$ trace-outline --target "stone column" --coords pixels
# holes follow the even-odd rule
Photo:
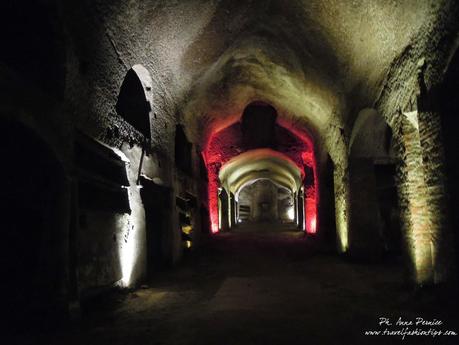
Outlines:
[[[219,192],[219,203],[220,213],[219,211],[220,221],[221,231],[225,231],[229,230],[230,225],[230,221],[229,206],[230,202],[228,194],[224,188],[222,188]]]
[[[435,106],[432,94],[428,92],[424,79],[424,65],[419,65],[418,78],[420,92],[417,100],[418,112],[419,136],[425,180],[426,193],[425,197],[429,210],[430,216],[427,224],[430,230],[431,236],[432,257],[434,269],[433,281],[436,283],[444,282],[452,278],[454,267],[454,249],[453,245],[454,241],[452,230],[448,215],[445,169],[445,158],[441,130],[441,120],[440,115]]]
[[[294,220],[297,226],[299,226],[299,221],[298,204],[298,192],[293,192],[293,198],[294,206],[293,204],[294,212]]]
[[[343,253],[348,252],[349,242],[348,236],[349,220],[349,179],[348,168],[339,165],[335,165],[334,174],[335,209],[337,236],[337,246],[338,252]]]
[[[304,216],[305,218],[305,214],[304,209],[305,211],[304,202],[304,191],[301,189],[300,189],[297,195],[297,203],[298,227],[301,231],[305,230],[304,226],[305,222]]]
[[[236,225],[235,209],[235,198],[233,193],[231,192],[229,192],[228,199],[228,206],[229,218],[228,216],[229,222],[229,228],[231,228]]]
[[[429,225],[430,211],[427,201],[427,194],[422,157],[422,150],[420,140],[417,116],[416,112],[409,113],[400,113],[398,123],[394,129],[394,137],[396,140],[396,150],[399,161],[397,169],[397,182],[402,225],[402,232],[404,236],[407,256],[409,263],[408,267],[412,278],[416,284],[421,285],[430,284],[433,280],[433,265],[431,235],[431,229]]]

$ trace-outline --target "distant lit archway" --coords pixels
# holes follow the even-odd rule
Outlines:
[[[273,223],[286,224],[295,224],[296,220],[295,199],[295,192],[288,188],[280,185],[270,179],[264,178],[260,178],[249,182],[242,186],[235,195],[236,209],[236,219],[238,224],[254,222],[264,222],[268,221]]]
[[[221,168],[235,157],[249,151],[260,149],[269,149],[273,155],[279,154],[288,158],[299,171],[304,178],[301,182],[301,186],[298,190],[304,200],[304,215],[301,220],[301,228],[312,234],[317,231],[317,215],[318,193],[316,164],[313,141],[308,133],[297,129],[287,121],[281,118],[276,118],[277,113],[272,106],[259,102],[248,105],[241,117],[242,121],[238,121],[211,134],[202,152],[203,157],[208,173],[208,195],[211,229],[213,233],[218,232],[220,223],[218,207],[219,201],[219,192],[222,188],[222,181],[219,177]],[[247,131],[248,126],[255,129],[255,123],[263,121],[264,113],[271,124],[263,129]],[[253,121],[254,117],[258,121]]]
[[[303,218],[304,200],[297,202],[304,178],[302,171],[298,167],[290,158],[276,151],[269,149],[259,149],[247,151],[233,158],[222,167],[219,173],[220,186],[228,193],[228,212],[219,212],[220,216],[229,217],[229,226],[231,227],[245,221],[281,223],[288,220],[285,213],[291,215],[290,222],[295,221],[300,228],[304,229],[303,223],[298,222]],[[283,204],[287,202],[292,205],[290,213]],[[297,210],[296,205],[301,205],[301,211]]]

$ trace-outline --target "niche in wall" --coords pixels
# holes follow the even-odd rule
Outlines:
[[[136,129],[143,134],[146,138],[150,138],[150,116],[151,106],[145,95],[144,85],[134,69],[130,69],[127,73],[121,87],[116,106],[116,110],[118,114]]]

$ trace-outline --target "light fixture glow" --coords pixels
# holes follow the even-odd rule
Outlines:
[[[287,212],[287,215],[290,220],[294,220],[295,219],[295,215],[294,208],[292,207],[290,207]]]
[[[132,276],[135,265],[137,261],[139,250],[139,240],[137,237],[137,230],[140,220],[140,216],[137,210],[136,203],[134,202],[132,192],[140,193],[138,189],[136,187],[128,189],[129,202],[131,209],[131,215],[126,214],[127,220],[126,224],[124,224],[124,232],[123,237],[121,240],[119,253],[120,257],[121,270],[122,274],[121,285],[123,287],[129,287],[132,282]]]
[[[336,186],[340,186],[341,190],[347,193],[347,185],[341,180],[336,178],[335,174],[335,199],[336,219],[336,226],[338,237],[338,248],[341,253],[347,252],[349,243],[348,242],[348,220],[347,216],[348,212],[347,205],[347,197],[341,193],[337,192],[340,190]]]
[[[118,250],[121,272],[121,279],[119,283],[121,287],[131,287],[141,275],[141,267],[137,265],[142,262],[142,256],[146,254],[145,247],[145,214],[140,193],[142,187],[136,184],[138,175],[136,160],[140,157],[141,148],[136,146],[131,149],[125,148],[124,150],[116,153],[126,162],[125,168],[129,184],[127,188],[129,206],[132,213],[123,215],[118,226],[120,230],[120,234],[118,242]]]
[[[307,228],[309,234],[315,234],[316,232],[316,219],[315,217],[310,220],[309,219],[308,230]]]
[[[121,279],[123,287],[129,287],[131,280],[132,273],[135,261],[136,248],[134,239],[128,238],[122,245],[120,252],[120,258],[122,275],[122,279]],[[128,222],[128,226],[131,224]],[[129,236],[129,229],[128,234]]]

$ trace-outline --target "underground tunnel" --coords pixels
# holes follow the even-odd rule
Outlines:
[[[118,0],[108,1],[4,0],[0,5],[0,88],[1,170],[4,249],[1,253],[4,333],[8,344],[201,344],[457,344],[459,332],[458,293],[459,289],[458,150],[459,4],[453,0],[384,1],[288,0],[217,1],[199,0]]]

